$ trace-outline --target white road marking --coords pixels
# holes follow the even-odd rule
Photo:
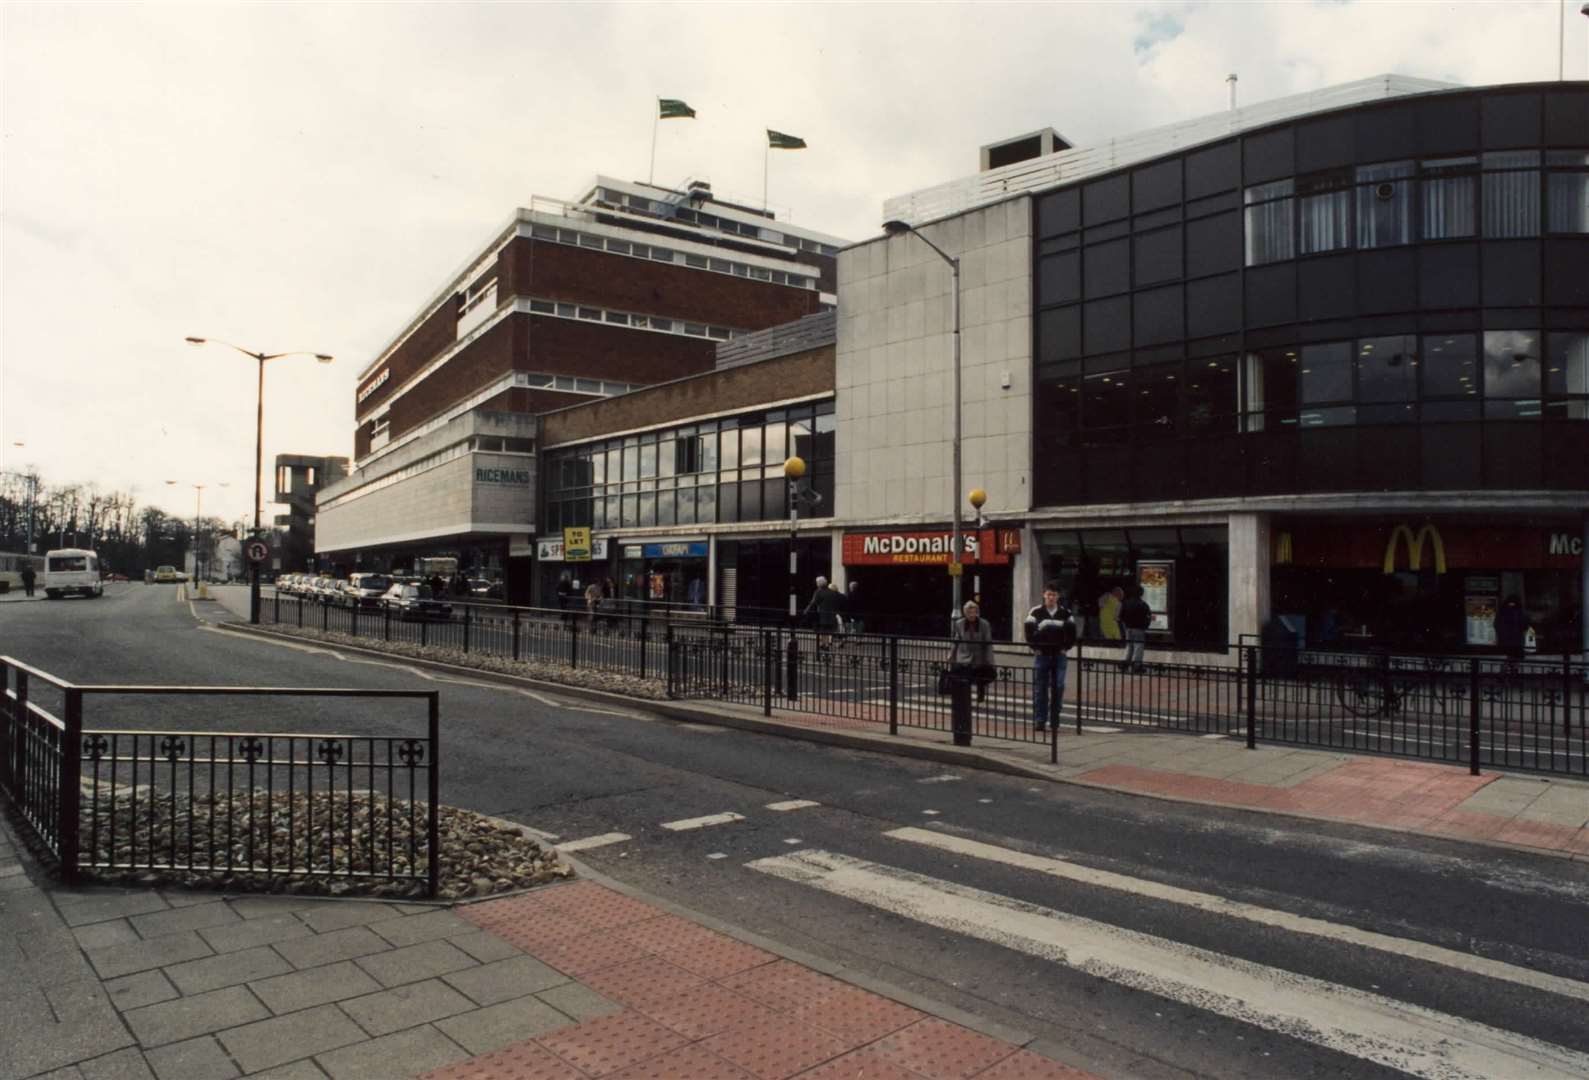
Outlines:
[[[777,812],[784,812],[807,808],[821,806],[819,802],[808,800],[789,800],[766,804],[765,809]]]
[[[673,831],[686,831],[744,820],[744,816],[733,812],[726,812],[717,814],[662,823],[660,827]]]
[[[994,801],[990,798],[979,798],[978,802],[982,804],[990,804]]]
[[[720,852],[715,852],[707,855],[706,858],[709,860],[721,860],[727,858],[726,853]]]
[[[558,851],[571,852],[591,849],[625,841],[631,839],[630,835],[617,832],[601,834],[570,841],[556,845]]]
[[[922,845],[957,855],[992,861],[1083,884],[1117,890],[1296,933],[1368,948],[1589,1002],[1589,983],[1528,969],[1489,958],[1318,919],[1289,913],[1121,874],[1079,866],[1063,860],[1031,854],[924,829],[907,827],[885,832],[884,836]]]
[[[962,777],[952,774],[944,774],[920,779],[916,782],[920,784],[927,784],[953,782],[961,780]]]
[[[679,722],[674,725],[676,729],[705,733],[720,733],[727,730],[721,726],[688,722]]]
[[[1097,977],[1430,1080],[1482,1080],[1502,1076],[1577,1078],[1589,1075],[1588,1054],[1385,997],[1076,916],[950,882],[825,851],[809,850],[749,862],[748,867],[930,925],[1051,961]]]
[[[1225,733],[1219,732],[1215,732],[1202,735],[1198,737],[1207,740],[1221,740],[1231,737]]]
[[[802,842],[801,838],[786,838],[783,842],[787,845],[797,845]]]
[[[939,816],[940,811],[933,809],[925,809],[920,812],[926,816]]]
[[[540,830],[530,826],[518,823],[513,823],[518,828],[538,839],[549,842],[554,842],[559,838],[559,834],[555,834]]]

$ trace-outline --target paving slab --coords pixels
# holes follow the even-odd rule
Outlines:
[[[132,892],[102,892],[98,891],[77,893],[58,891],[55,900],[60,907],[61,918],[69,926],[76,927],[114,919],[167,910],[170,906],[156,893],[141,890]]]
[[[217,902],[176,908],[149,914],[133,916],[128,920],[141,937],[146,939],[183,931],[191,931],[242,921],[225,903]]]
[[[392,1034],[319,1056],[317,1062],[333,1080],[387,1080],[414,1075],[463,1060],[470,1055],[436,1028],[427,1025]]]
[[[327,1080],[326,1073],[310,1058],[258,1072],[249,1074],[250,1080]]]
[[[575,1026],[579,1021],[536,997],[526,996],[437,1021],[434,1025],[473,1054],[488,1053],[517,1042],[538,1037]]]
[[[285,941],[272,946],[296,968],[308,968],[366,956],[389,950],[391,945],[364,926],[355,926],[310,937]]]
[[[243,1070],[247,1074],[365,1041],[368,1037],[357,1025],[334,1005],[326,1005],[224,1031],[217,1036],[221,1044]]]
[[[290,896],[242,896],[228,899],[229,907],[243,919],[248,920],[323,907],[323,902],[318,899]]]
[[[228,1080],[241,1075],[230,1057],[212,1036],[205,1036],[147,1051],[145,1057],[159,1080]]]
[[[75,939],[82,949],[93,949],[133,943],[142,940],[126,919],[115,919],[107,922],[90,924],[78,928],[73,931]]]
[[[206,991],[235,985],[292,971],[292,966],[278,953],[265,945],[256,948],[194,960],[164,968],[165,974],[184,995],[198,994]]]
[[[315,932],[291,912],[275,912],[237,922],[233,924],[199,930],[199,935],[218,953],[227,953],[311,936]]]
[[[402,913],[391,906],[380,901],[322,901],[315,906],[299,912],[300,918],[316,932],[323,933],[343,928],[390,920]]]
[[[320,1005],[377,992],[382,986],[350,960],[337,963],[261,980],[250,984],[250,988],[273,1013],[281,1015]]]
[[[476,963],[472,957],[445,941],[433,941],[360,958],[356,963],[384,986],[390,987],[443,975],[473,967]]]
[[[472,1010],[476,1007],[469,999],[438,979],[432,979],[404,985],[341,1003],[341,1009],[372,1036],[380,1036]]]
[[[106,979],[211,955],[213,950],[193,931],[186,931],[157,939],[87,951],[87,957],[100,977]]]
[[[147,1048],[180,1041],[264,1019],[271,1014],[246,987],[233,986],[131,1010],[124,1014],[124,1019],[142,1046]]]
[[[516,946],[502,938],[487,931],[477,930],[475,932],[448,938],[450,943],[461,949],[477,960],[486,963],[520,955],[522,951]]]
[[[154,1075],[146,1063],[143,1054],[136,1048],[130,1047],[120,1051],[78,1063],[78,1070],[85,1080],[155,1080]]]
[[[371,924],[371,929],[394,945],[403,946],[474,933],[479,928],[450,911],[436,911],[397,918]]]
[[[563,1013],[581,1022],[613,1014],[622,1011],[622,1006],[581,983],[570,982],[563,985],[539,992],[535,996]]]
[[[103,985],[111,1003],[123,1012],[168,1000],[178,996],[178,992],[161,969],[151,970],[106,981]]]
[[[446,982],[466,995],[478,1005],[490,1005],[565,984],[570,981],[568,977],[529,955],[522,955],[454,972],[443,977]]]

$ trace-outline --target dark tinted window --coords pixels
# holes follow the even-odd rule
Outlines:
[[[1132,207],[1135,213],[1141,213],[1178,203],[1181,198],[1181,161],[1171,160],[1138,170],[1132,174]]]
[[[1352,386],[1351,345],[1344,341],[1304,346],[1301,351],[1301,400],[1305,403],[1314,403],[1352,400]]]
[[[1038,318],[1038,361],[1043,362],[1072,359],[1081,356],[1081,309],[1077,306],[1040,311]]]
[[[1357,349],[1358,400],[1364,402],[1406,402],[1416,398],[1417,363],[1416,339],[1409,335],[1360,339]]]
[[[1243,244],[1242,219],[1239,213],[1231,212],[1191,222],[1186,225],[1186,250],[1187,276],[1196,277],[1238,269],[1242,264]]]
[[[1230,332],[1239,328],[1241,316],[1241,291],[1239,274],[1234,273],[1190,282],[1187,286],[1187,332],[1189,337],[1195,338]]]
[[[1130,345],[1131,330],[1130,313],[1130,298],[1123,296],[1106,300],[1089,302],[1084,307],[1085,312],[1084,347],[1087,354],[1105,353],[1128,349]]]
[[[1084,224],[1090,227],[1127,216],[1130,210],[1128,176],[1122,175],[1087,184],[1083,189],[1083,210]]]
[[[1489,398],[1538,398],[1541,393],[1541,351],[1540,334],[1530,331],[1489,331],[1484,334],[1484,397]]]
[[[1080,193],[1076,188],[1050,193],[1039,198],[1037,202],[1037,213],[1039,236],[1048,237],[1080,228]]]
[[[1042,305],[1079,300],[1081,293],[1081,261],[1079,252],[1070,252],[1046,257],[1040,260],[1038,270],[1038,303]]]
[[[1084,250],[1085,264],[1084,288],[1087,298],[1106,296],[1127,291],[1130,285],[1129,268],[1129,241],[1124,239],[1088,247]]]
[[[1182,294],[1179,285],[1154,290],[1138,292],[1133,299],[1134,339],[1138,346],[1159,344],[1184,338]]]
[[[1291,127],[1247,137],[1244,144],[1243,182],[1248,185],[1294,175],[1296,171],[1293,160],[1293,135]]]
[[[1482,145],[1486,148],[1503,148],[1538,145],[1541,140],[1541,101],[1538,94],[1486,94],[1480,100],[1480,112]]]
[[[1460,397],[1478,394],[1477,340],[1473,334],[1454,334],[1450,335],[1423,335],[1420,356],[1422,393],[1424,397]]]
[[[1182,275],[1182,235],[1180,227],[1174,227],[1140,235],[1134,237],[1134,281],[1137,286],[1147,285],[1179,279]]]
[[[1178,430],[1178,415],[1183,373],[1182,366],[1176,363],[1134,369],[1134,423],[1137,439],[1157,440],[1175,437]]]
[[[1232,141],[1188,154],[1185,159],[1185,195],[1190,200],[1239,187],[1241,183],[1239,144]]]
[[[1192,434],[1207,434],[1237,431],[1237,415],[1240,410],[1237,364],[1234,357],[1223,356],[1189,361],[1185,376],[1185,421],[1187,431]]]

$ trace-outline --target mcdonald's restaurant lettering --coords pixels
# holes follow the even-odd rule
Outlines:
[[[482,483],[516,484],[525,485],[530,484],[530,474],[528,470],[518,470],[477,467],[474,471],[475,481]]]
[[[950,562],[954,536],[951,531],[928,532],[885,532],[850,534],[843,537],[843,560],[846,565],[943,565]],[[1020,551],[1020,531],[1013,529],[982,529],[963,532],[961,562],[994,565],[1008,565],[1010,554]]]
[[[1386,575],[1401,572],[1431,572],[1439,576],[1457,570],[1498,570],[1566,569],[1581,566],[1585,547],[1580,529],[1555,525],[1528,526],[1455,520],[1353,521],[1305,518],[1280,520],[1275,527],[1272,554],[1276,567],[1317,568],[1373,568]]]
[[[1584,542],[1581,535],[1574,535],[1563,532],[1554,532],[1549,535],[1547,545],[1547,554],[1556,557],[1582,557],[1584,550]]]
[[[1444,574],[1447,568],[1445,547],[1439,532],[1433,525],[1423,524],[1415,535],[1407,525],[1397,525],[1392,531],[1384,553],[1382,569],[1385,574],[1396,573],[1398,545],[1405,539],[1408,556],[1406,568],[1412,571],[1421,571],[1425,540],[1431,542],[1433,553],[1433,569],[1436,574]]]

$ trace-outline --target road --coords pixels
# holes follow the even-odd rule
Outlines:
[[[1589,1076],[1589,867],[1583,863],[1344,826],[1165,803],[658,719],[639,702],[613,707],[467,681],[437,683],[401,666],[346,660],[324,650],[247,640],[202,626],[169,587],[116,585],[103,600],[9,605],[0,610],[0,650],[73,680],[442,689],[444,799],[556,834],[593,867],[653,894],[1040,1040],[1034,1048],[1101,1075],[1159,1077]],[[232,700],[174,702],[150,718],[148,700],[95,701],[93,721],[211,730],[299,730],[316,721],[357,733],[422,729],[423,715],[384,715],[375,708],[294,704],[241,708]]]

